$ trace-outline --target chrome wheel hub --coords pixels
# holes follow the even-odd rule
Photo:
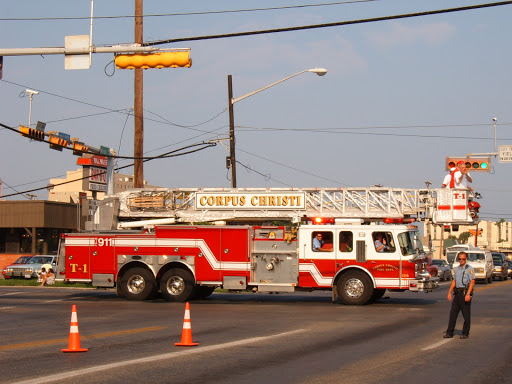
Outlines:
[[[168,280],[167,285],[167,291],[172,295],[178,295],[182,293],[184,291],[185,287],[185,283],[183,279],[181,277],[177,276],[173,276]]]
[[[363,294],[364,290],[364,285],[361,280],[352,278],[352,279],[347,280],[345,284],[345,291],[348,297],[357,298],[359,297]]]
[[[132,294],[139,294],[143,292],[145,287],[145,281],[143,277],[139,275],[134,275],[129,278],[127,285],[128,291]]]

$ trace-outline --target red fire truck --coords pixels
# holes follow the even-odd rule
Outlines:
[[[426,200],[425,194],[417,193],[417,199],[408,191],[379,190],[383,194],[357,189],[357,194],[349,196],[348,191],[264,190],[223,190],[168,191],[132,191],[104,203],[110,213],[116,206],[115,219],[107,218],[108,223],[117,223],[117,228],[145,227],[137,230],[113,229],[63,235],[61,239],[57,277],[70,282],[89,282],[98,287],[117,287],[118,294],[133,300],[144,300],[160,293],[168,301],[184,301],[209,296],[217,286],[232,291],[284,292],[323,290],[332,290],[332,299],[345,304],[362,305],[382,297],[385,291],[429,291],[437,287],[438,279],[430,276],[427,270],[428,258],[423,249],[418,228],[411,224],[426,208],[419,208]],[[208,221],[209,225],[190,224],[192,216]],[[184,217],[189,224],[155,225],[166,221],[175,223]],[[273,220],[288,220],[286,225],[269,225],[269,217]],[[461,222],[460,201],[456,201],[457,222]],[[266,224],[246,225],[258,219],[266,218]],[[444,215],[448,203],[442,200]],[[466,207],[468,220],[474,219]],[[133,209],[134,215],[125,214]]]

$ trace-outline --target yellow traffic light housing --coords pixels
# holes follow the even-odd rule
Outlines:
[[[79,142],[78,139],[79,138],[75,138],[71,139],[72,143],[73,153],[75,155],[80,156],[84,153],[90,152],[89,151],[89,147],[85,145],[84,144],[83,142]]]
[[[43,141],[44,139],[44,131],[29,127],[20,125],[19,128],[20,134],[25,137],[27,137],[34,140]]]
[[[491,168],[491,162],[490,157],[475,158],[455,157],[446,157],[446,161],[445,165],[447,170],[457,165],[460,161],[464,161],[467,169],[472,172],[490,172]]]
[[[151,68],[164,68],[187,67],[191,67],[192,63],[189,51],[175,51],[171,52],[138,53],[128,54],[117,54],[115,57],[115,64],[118,69],[131,69],[142,68],[146,69]]]
[[[69,142],[70,140],[69,135],[61,133],[62,132],[57,133],[56,131],[47,132],[49,137],[48,140],[50,143],[50,148],[60,151],[62,151],[63,146],[64,147],[68,147],[69,146]]]

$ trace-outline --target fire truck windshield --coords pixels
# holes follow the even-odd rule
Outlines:
[[[422,254],[424,252],[423,247],[421,241],[419,232],[415,231],[409,231],[398,234],[398,241],[402,254],[402,255],[406,256],[416,254],[417,247]]]

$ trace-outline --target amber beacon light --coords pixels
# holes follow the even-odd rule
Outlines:
[[[152,68],[166,68],[187,67],[191,67],[192,63],[189,51],[175,51],[171,52],[140,53],[126,54],[117,54],[115,57],[115,64],[118,69],[134,69],[141,68],[145,69]]]

